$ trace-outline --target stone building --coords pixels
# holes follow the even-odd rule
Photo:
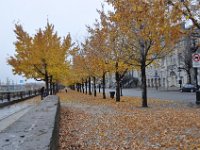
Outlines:
[[[172,52],[162,58],[158,60],[156,60],[156,63],[149,65],[146,70],[147,84],[148,87],[153,87],[157,88],[161,87],[163,88],[180,87],[180,86],[190,82],[195,85],[195,76],[194,69],[192,66],[192,50],[195,46],[194,43],[199,43],[200,45],[200,34],[199,30],[195,30],[196,36],[191,35],[186,37],[183,37],[176,45]],[[140,71],[132,70],[127,73],[126,77],[130,79],[125,81],[128,81],[123,83],[123,87],[131,88],[132,87],[139,86],[141,83],[141,78]],[[109,74],[107,75],[106,84],[107,82],[106,87],[110,88],[115,87],[115,75],[113,74]],[[200,86],[200,68],[198,68],[198,80]],[[196,52],[196,53],[200,53],[200,47],[199,47]],[[134,79],[138,79],[138,83],[134,84],[136,80]]]
[[[197,48],[196,53],[200,53],[200,46],[198,49],[196,44],[200,43],[200,41],[199,37],[194,37],[193,35],[189,35],[191,36],[184,37],[181,39],[179,43],[177,43],[173,51],[164,57],[159,60],[157,60],[157,64],[155,65],[153,64],[148,67],[146,72],[147,74],[147,86],[150,87],[162,87],[166,88],[175,87],[179,87],[183,84],[190,83],[195,84],[195,76],[194,69],[192,66],[192,55],[194,47],[196,47]],[[200,72],[198,67],[198,80],[200,84]],[[199,31],[195,33],[199,35],[200,35]]]

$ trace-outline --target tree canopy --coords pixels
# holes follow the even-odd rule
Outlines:
[[[72,43],[71,38],[69,34],[62,40],[54,30],[54,26],[48,22],[44,30],[39,29],[35,35],[31,36],[23,29],[22,25],[15,25],[15,29],[14,31],[18,40],[15,42],[16,54],[8,59],[8,63],[13,67],[13,72],[16,74],[22,75],[27,78],[33,78],[37,80],[44,80],[46,83],[47,90],[48,88],[49,79],[56,81],[61,80],[68,73],[69,69],[69,63],[67,59],[71,46],[72,48]]]

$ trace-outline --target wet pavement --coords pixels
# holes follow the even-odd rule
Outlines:
[[[45,150],[49,149],[56,150],[57,148],[57,142],[58,136],[57,132],[58,126],[58,121],[59,115],[58,117],[59,105],[59,99],[56,95],[51,95],[47,97],[42,101],[38,101],[37,103],[37,99],[35,99],[27,101],[21,105],[21,110],[18,111],[12,115],[6,118],[7,122],[9,122],[13,120],[14,119],[18,118],[17,120],[10,125],[4,130],[0,132],[0,144],[1,150]],[[4,126],[5,124],[5,118],[4,120]]]
[[[17,120],[26,113],[34,106],[39,104],[40,102],[40,97],[38,96],[33,98],[32,98],[22,102],[17,103],[7,106],[0,108],[0,132],[6,128]]]

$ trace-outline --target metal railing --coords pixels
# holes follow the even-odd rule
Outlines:
[[[0,102],[8,102],[18,100],[26,99],[30,97],[30,98],[36,96],[40,94],[40,90],[30,90],[28,91],[20,91],[4,92],[0,92]]]

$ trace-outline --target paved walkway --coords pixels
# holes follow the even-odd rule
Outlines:
[[[33,98],[32,98],[25,101],[24,101],[7,106],[0,108],[0,132],[5,129],[12,124],[22,116],[28,112],[32,107],[33,109],[33,106],[38,105],[40,102],[40,97],[38,96]]]
[[[160,89],[156,90],[155,88],[148,88],[147,91],[147,96],[150,98],[154,98],[164,100],[175,100],[180,102],[193,103],[196,101],[196,97],[195,93],[185,92],[181,93],[178,89],[173,88],[169,89]],[[142,91],[140,88],[134,88],[130,89],[124,89],[122,90],[123,96],[140,97],[141,97]],[[115,91],[115,89],[106,89],[107,94],[109,97],[109,91]]]

